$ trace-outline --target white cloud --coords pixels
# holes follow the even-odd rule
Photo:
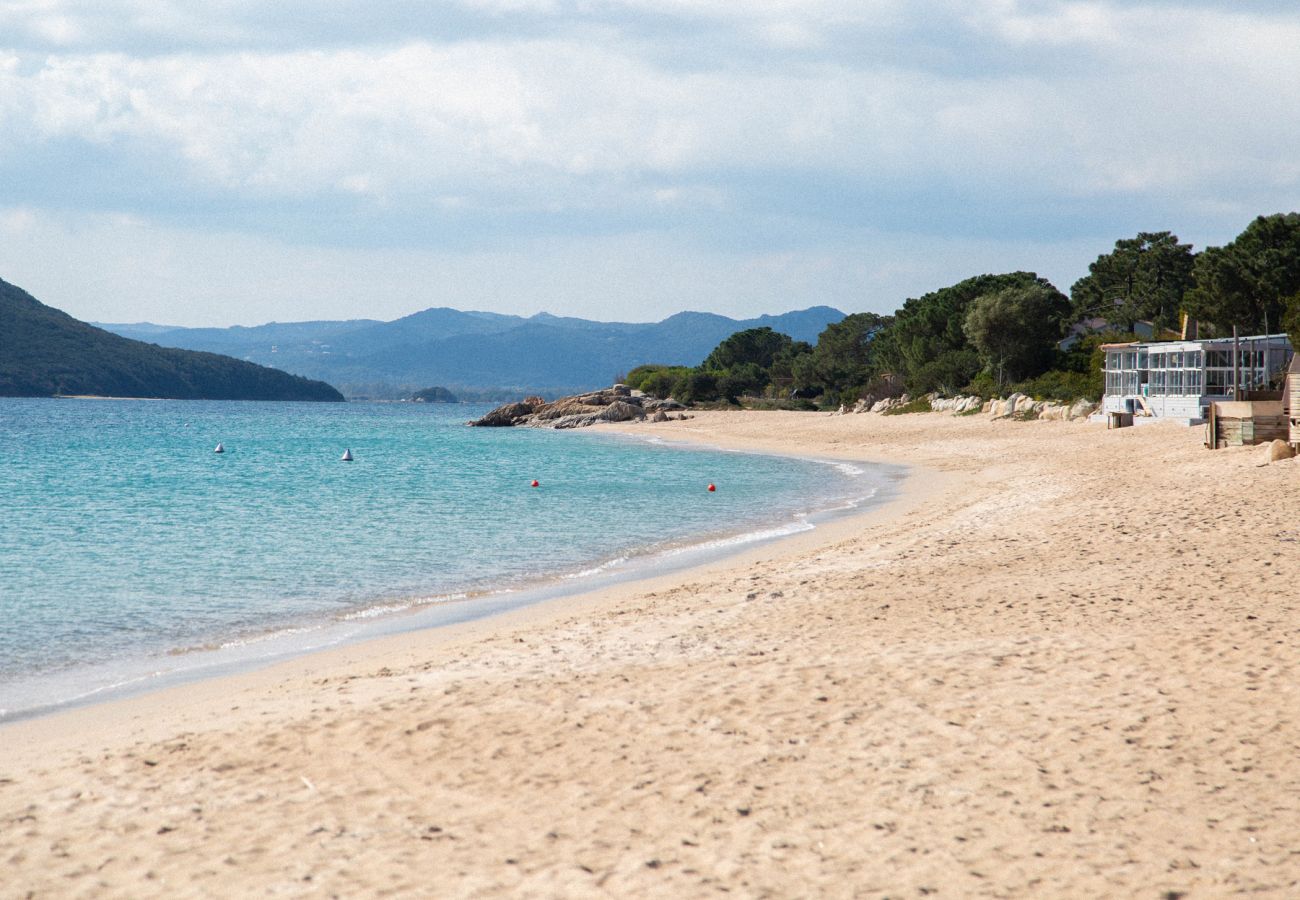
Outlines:
[[[84,203],[178,225],[122,232],[167,234],[167,257],[149,258],[181,297],[215,273],[189,279],[179,259],[229,249],[261,280],[243,290],[268,302],[289,292],[280,265],[317,287],[341,276],[313,250],[264,249],[263,210],[345,210],[330,238],[360,270],[405,265],[426,276],[442,271],[472,299],[472,277],[525,300],[529,278],[555,280],[554,308],[571,310],[614,284],[637,303],[651,303],[658,266],[682,295],[713,296],[719,306],[787,291],[792,304],[894,291],[881,307],[940,284],[917,282],[984,259],[978,270],[1038,267],[1020,248],[1072,247],[1100,221],[1189,231],[1171,212],[1215,222],[1214,240],[1228,238],[1257,213],[1300,206],[1300,11],[1184,2],[801,0],[473,0],[423,7],[377,0],[362,15],[333,4],[124,0],[21,0],[0,5],[0,33],[16,36],[0,59],[0,177],[21,188],[12,201],[32,211]],[[142,255],[96,224],[44,232],[60,247],[80,241]],[[75,197],[63,184],[79,159],[95,160],[113,191]],[[950,258],[912,251],[910,229],[925,230],[931,246],[952,242]],[[201,238],[208,201],[228,212],[226,231]],[[962,219],[984,223],[987,244],[944,231]],[[409,251],[346,249],[354,231],[367,247],[409,243]],[[62,262],[33,243],[27,267]],[[438,244],[464,224],[461,251]],[[196,193],[204,199],[190,219],[179,213]],[[131,283],[105,252],[99,265]],[[1039,220],[1039,241],[1022,240]],[[406,226],[434,222],[422,236]],[[1094,219],[1073,224],[1076,208]]]
[[[653,321],[684,309],[705,309],[741,317],[823,303],[849,310],[893,311],[902,300],[979,272],[1031,268],[1059,279],[1078,257],[1107,249],[1086,241],[1002,241],[963,238],[941,239],[850,231],[823,245],[799,250],[734,252],[700,247],[681,235],[638,233],[598,238],[562,237],[527,239],[507,248],[459,253],[435,249],[378,250],[323,248],[233,233],[167,228],[117,216],[40,214],[25,210],[0,210],[0,231],[13,220],[21,223],[0,245],[0,274],[47,303],[90,321],[147,320],[165,324],[220,325],[364,316],[391,319],[435,304],[527,314],[545,310],[606,320]],[[42,258],[60,258],[60,267],[43,266]]]
[[[1205,11],[1183,17],[1094,3],[1040,4],[1024,14],[1021,3],[985,3],[971,19],[1009,45],[1093,42],[1092,73],[1030,71],[974,78],[863,61],[800,62],[769,73],[726,68],[673,72],[644,59],[633,48],[551,40],[520,40],[294,52],[130,57],[121,54],[59,55],[25,75],[3,71],[5,127],[32,139],[73,138],[99,144],[133,141],[184,161],[198,178],[226,187],[293,196],[335,191],[374,195],[466,182],[499,190],[504,182],[527,195],[553,188],[544,178],[610,179],[696,170],[814,170],[854,177],[924,178],[927,167],[948,176],[1040,185],[1042,190],[1128,190],[1161,183],[1154,173],[1167,161],[1169,179],[1232,173],[1239,159],[1289,161],[1281,143],[1300,138],[1300,55],[1282,48],[1300,46],[1300,24]],[[780,3],[749,14],[766,28],[799,11]],[[725,7],[708,3],[682,5],[696,14],[723,16]]]

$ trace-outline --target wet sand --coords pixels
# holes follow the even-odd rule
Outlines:
[[[1161,425],[1112,431],[1086,423],[990,422],[983,417],[714,413],[683,422],[620,427],[725,446],[903,463],[915,467],[900,499],[886,507],[703,567],[437,631],[415,633],[297,659],[269,669],[0,727],[0,896],[477,896],[1140,896],[1300,896],[1300,461],[1258,467],[1258,448],[1203,451],[1200,430]]]

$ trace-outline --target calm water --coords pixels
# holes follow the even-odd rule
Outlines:
[[[584,579],[707,540],[719,545],[764,532],[807,528],[797,514],[873,495],[888,479],[881,472],[765,456],[696,450],[602,434],[463,427],[480,407],[412,404],[305,404],[0,399],[0,717],[158,675],[221,650],[398,615],[401,610],[439,605],[468,610],[545,579]],[[351,448],[355,462],[339,461],[344,448]]]

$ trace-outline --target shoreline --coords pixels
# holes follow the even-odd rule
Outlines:
[[[418,652],[418,648],[478,639],[495,631],[550,623],[579,611],[650,590],[660,590],[692,577],[708,577],[776,555],[799,555],[843,539],[866,521],[886,520],[930,492],[912,485],[915,467],[883,460],[846,457],[840,460],[762,449],[754,452],[809,461],[861,463],[894,469],[880,502],[869,496],[862,505],[815,510],[800,515],[822,520],[808,529],[748,541],[731,548],[715,550],[704,546],[714,538],[675,549],[700,558],[656,572],[650,568],[663,555],[649,554],[630,572],[612,572],[591,582],[566,583],[564,575],[551,576],[516,593],[509,589],[491,591],[464,602],[485,604],[482,612],[471,610],[447,623],[420,623],[413,620],[448,607],[414,608],[385,617],[392,629],[316,647],[289,651],[268,661],[249,660],[215,667],[215,672],[178,673],[174,683],[162,683],[99,698],[69,701],[0,719],[0,739],[28,740],[35,736],[56,735],[64,729],[64,719],[89,718],[101,725],[115,721],[121,713],[136,719],[153,714],[155,706],[172,711],[186,702],[185,693],[225,698],[231,686],[262,688],[264,680],[277,678],[283,672],[291,677],[390,654]],[[732,449],[693,441],[679,441],[686,453],[692,448],[711,450]]]
[[[842,460],[760,449],[756,454],[831,465],[856,462],[876,468],[875,472],[844,473],[845,490],[819,500],[820,505],[769,515],[757,521],[675,540],[658,549],[637,548],[610,558],[596,558],[576,569],[551,572],[520,582],[470,590],[452,590],[429,597],[381,594],[353,609],[316,618],[279,624],[264,631],[214,637],[206,644],[124,659],[105,669],[98,683],[89,680],[95,668],[83,666],[70,672],[40,673],[14,680],[15,685],[46,685],[72,677],[79,692],[56,700],[0,712],[0,737],[7,726],[199,683],[251,673],[295,659],[407,634],[453,627],[540,604],[562,602],[570,595],[583,595],[722,563],[750,547],[763,547],[892,501],[906,475],[906,467],[869,460]],[[606,430],[604,436],[614,440],[655,440],[681,452],[744,452],[696,441],[662,441],[661,436]],[[854,475],[871,475],[863,484],[854,485]]]
[[[1300,610],[1289,589],[1300,532],[1296,461],[1258,468],[1255,449],[1203,451],[1197,431],[1167,427],[1106,431],[1084,423],[1001,422],[941,415],[832,417],[766,412],[706,414],[654,433],[726,446],[902,463],[913,473],[894,502],[704,567],[566,598],[469,624],[323,652],[252,673],[5,727],[8,752],[0,763],[0,850],[11,885],[41,893],[168,894],[256,893],[439,894],[624,895],[918,895],[1081,896],[1251,893],[1292,897],[1300,883],[1300,778],[1293,761],[1300,744]]]

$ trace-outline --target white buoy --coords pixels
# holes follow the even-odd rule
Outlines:
[[[350,448],[344,450],[345,451],[341,458],[342,461],[353,461],[353,456],[351,453]]]
[[[218,454],[224,453],[224,447],[222,443],[218,443],[213,451]]]

